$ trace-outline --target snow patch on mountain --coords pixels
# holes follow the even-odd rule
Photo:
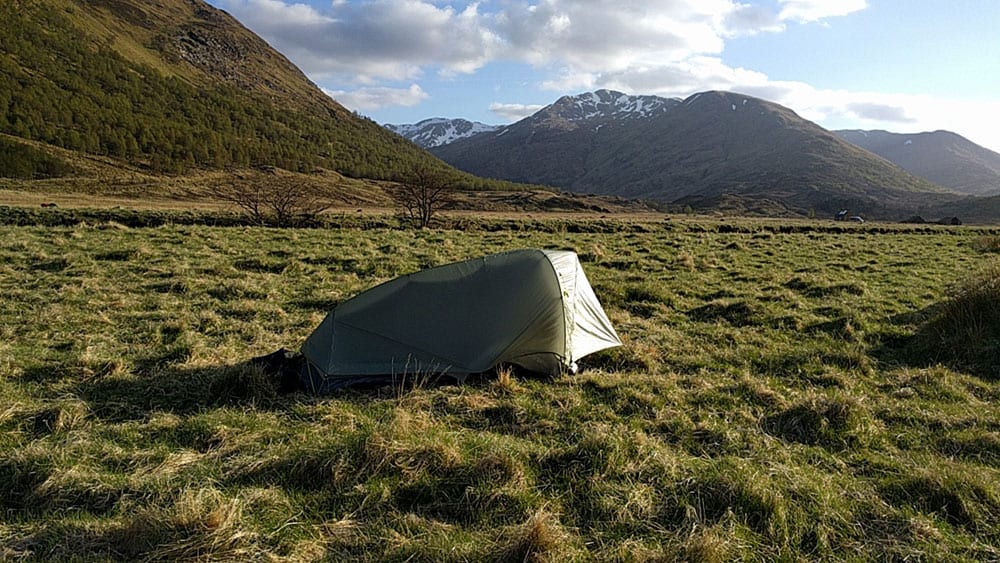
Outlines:
[[[501,127],[462,119],[430,118],[414,124],[386,124],[385,127],[424,148],[430,148],[440,146],[481,133],[496,131]]]
[[[649,95],[630,95],[610,90],[602,89],[573,96],[565,96],[535,114],[536,118],[556,118],[572,122],[595,120],[601,121],[643,119],[664,113],[681,104],[681,100]],[[503,126],[494,126],[462,119],[430,118],[414,124],[385,124],[386,128],[406,138],[424,148],[435,148],[482,133],[493,132],[498,136],[503,135],[508,129]],[[595,132],[601,128],[597,124]]]
[[[680,100],[648,95],[630,95],[610,90],[603,89],[574,96],[564,96],[551,105],[540,111],[535,115],[553,116],[570,121],[584,121],[596,119],[643,119],[662,113],[680,104]]]

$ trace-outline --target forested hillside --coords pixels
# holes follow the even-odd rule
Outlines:
[[[444,168],[435,158],[371,121],[357,116],[327,97],[291,63],[225,13],[199,1],[161,0],[142,2],[131,0],[4,0],[0,8],[0,132],[73,150],[121,159],[159,173],[180,173],[192,169],[268,165],[301,172],[320,166],[354,177],[392,180],[421,162]],[[474,186],[479,180],[466,176],[467,183]]]

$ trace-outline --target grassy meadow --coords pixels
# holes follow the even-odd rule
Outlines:
[[[467,220],[461,229],[275,229],[186,225],[132,228],[114,222],[0,228],[0,559],[71,560],[647,561],[1000,559],[1000,370],[990,326],[971,320],[998,301],[989,293],[963,317],[948,304],[970,293],[960,285],[993,264],[994,236],[973,228],[845,227],[815,222],[784,230],[769,222],[676,219],[654,222],[537,220],[533,231]],[[401,274],[483,254],[525,247],[574,249],[625,345],[584,359],[582,374],[538,379],[503,372],[458,386],[421,381],[412,386],[354,389],[329,397],[276,393],[274,384],[242,362],[282,347],[296,349],[332,306],[365,289]]]

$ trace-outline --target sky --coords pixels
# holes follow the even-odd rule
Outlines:
[[[324,91],[345,106],[380,123],[414,123],[430,117],[462,118],[497,125],[517,121],[561,97],[604,88],[628,93],[682,98],[707,90],[730,90],[781,104],[828,129],[882,129],[903,134],[947,129],[1000,153],[1000,0],[401,0],[207,0],[231,14],[291,60]]]

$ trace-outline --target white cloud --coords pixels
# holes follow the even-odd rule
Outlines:
[[[772,83],[765,74],[741,68],[727,67],[719,57],[695,56],[679,62],[654,66],[632,67],[620,71],[592,76],[592,86],[600,88],[606,88],[632,92],[652,93],[672,97],[682,97],[696,91],[711,90],[732,90],[739,86],[745,88],[759,88]]]
[[[500,40],[485,23],[475,3],[459,11],[449,6],[439,7],[430,2],[419,0],[366,0],[362,2],[332,2],[329,15],[321,15],[310,7],[276,0],[218,0],[239,20],[271,43],[312,77],[335,77],[345,82],[372,83],[380,79],[403,80],[419,77],[423,67],[437,67],[446,73],[473,72],[491,60]]]
[[[326,11],[286,0],[215,0],[298,64],[310,77],[325,84],[345,85],[330,94],[352,109],[367,111],[394,105],[413,106],[430,97],[417,83],[407,88],[383,87],[382,81],[420,81],[429,71],[447,77],[475,72],[491,62],[529,63],[547,75],[541,86],[563,94],[601,88],[678,97],[710,89],[739,91],[789,106],[804,117],[823,123],[860,122],[883,128],[948,128],[1000,148],[1000,140],[987,130],[985,116],[1000,114],[997,104],[948,103],[909,96],[818,89],[802,82],[776,81],[756,70],[728,66],[719,58],[728,38],[778,32],[790,25],[815,23],[866,9],[866,0],[778,0],[776,4],[744,0],[674,0],[666,3],[643,0],[484,0],[480,2],[429,0],[331,0]],[[493,103],[489,110],[508,120],[520,119],[538,110],[539,106]],[[974,114],[964,108],[975,107],[982,113]]]
[[[529,116],[542,109],[544,105],[515,104],[507,103],[498,103],[494,102],[489,106],[489,110],[500,117],[508,121],[516,121]]]
[[[910,124],[916,121],[914,118],[908,116],[905,108],[898,106],[878,103],[866,102],[853,102],[846,105],[846,109],[854,114],[858,119],[904,124]]]
[[[779,0],[782,7],[778,17],[782,20],[796,21],[804,23],[817,21],[833,17],[840,17],[867,8],[867,0]]]
[[[261,22],[268,21],[290,27],[308,26],[332,22],[331,18],[322,14],[308,4],[296,3],[288,3],[281,0],[225,0],[224,4],[227,9],[235,10],[244,15],[252,15],[254,21]]]
[[[495,14],[491,21],[498,34],[506,40],[505,58],[540,65],[549,65],[587,71],[620,69],[631,65],[680,60],[695,53],[718,53],[723,49],[722,29],[724,16],[735,8],[729,0],[684,0],[673,2],[653,2],[633,0],[541,0],[535,4],[511,4],[501,13]]]
[[[368,111],[391,106],[414,106],[428,98],[428,94],[417,84],[412,84],[409,88],[399,89],[384,87],[372,87],[349,91],[323,89],[324,93],[333,98],[349,109],[356,111]]]
[[[653,65],[682,61],[691,56],[721,53],[726,37],[782,29],[777,14],[759,7],[728,0],[677,0],[669,2],[649,2],[645,0],[499,0],[455,6],[432,0],[360,0],[356,2],[333,1],[325,14],[306,4],[275,0],[217,0],[222,6],[288,56],[308,74],[317,78],[333,77],[343,82],[374,83],[380,80],[417,79],[426,68],[448,75],[474,72],[492,61],[519,62],[571,72],[610,72],[640,65]]]
[[[723,27],[725,36],[743,36],[766,32],[781,32],[785,27],[777,14],[765,8],[748,4],[737,4],[723,19]]]

